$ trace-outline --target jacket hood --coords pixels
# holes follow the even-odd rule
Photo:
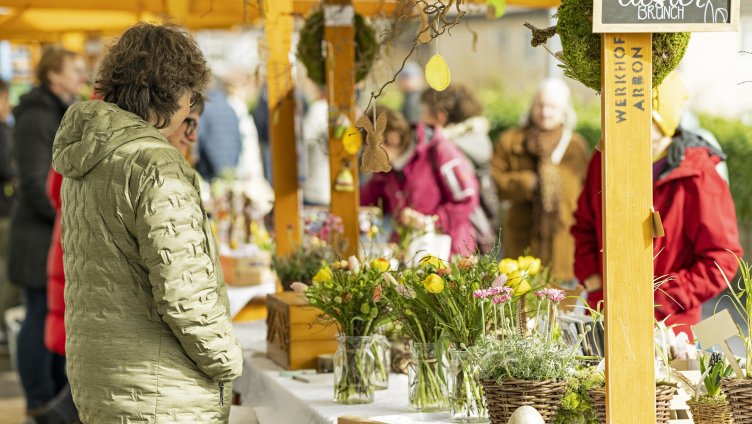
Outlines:
[[[20,97],[18,105],[14,108],[13,113],[15,119],[17,120],[29,110],[43,108],[51,110],[58,110],[61,115],[65,112],[68,106],[60,98],[55,95],[44,86],[39,86],[34,88],[27,93]]]
[[[70,107],[64,117],[53,144],[53,167],[59,173],[68,178],[81,178],[91,171],[98,163],[110,155],[119,147],[129,142],[145,138],[159,139],[168,142],[157,129],[136,115],[118,108],[116,105],[98,100],[92,100],[78,103]]]

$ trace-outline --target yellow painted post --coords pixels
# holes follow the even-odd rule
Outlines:
[[[184,25],[190,13],[189,4],[189,0],[165,0],[166,10],[167,8],[167,13],[173,23]]]
[[[651,137],[652,34],[608,34],[602,34],[602,114],[604,137],[602,164],[604,267],[604,278],[606,309],[606,383],[608,424],[651,424],[655,422],[654,363],[653,259],[651,218],[652,196]]]
[[[355,44],[354,11],[351,0],[326,0],[324,4],[325,17],[329,15],[328,23],[325,27],[327,90],[329,109],[329,131],[330,185],[332,189],[331,204],[332,213],[342,218],[347,242],[345,256],[357,254],[358,250],[359,229],[358,220],[359,197],[357,156],[348,154],[344,149],[341,139],[335,137],[335,122],[340,115],[345,115],[354,123]],[[349,167],[350,172],[354,178],[354,190],[349,192],[337,192],[334,188],[337,175],[345,166]]]
[[[294,126],[294,86],[289,56],[293,31],[293,0],[264,0],[265,32],[269,53],[267,65],[268,98],[269,112],[269,130],[272,158],[272,176],[275,193],[274,226],[276,237],[276,254],[282,256],[289,254],[300,241],[300,226],[297,160]]]

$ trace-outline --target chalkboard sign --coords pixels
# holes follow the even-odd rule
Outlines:
[[[687,32],[710,31],[737,31],[739,24],[740,0],[594,0],[593,33],[616,32]]]

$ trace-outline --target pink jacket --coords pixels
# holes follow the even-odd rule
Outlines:
[[[452,254],[469,254],[474,252],[475,244],[470,216],[479,203],[479,184],[471,166],[455,146],[450,143],[440,131],[435,131],[420,124],[416,129],[417,145],[412,157],[401,171],[393,170],[387,173],[376,174],[362,187],[360,204],[366,206],[381,205],[385,214],[398,215],[401,209],[409,207],[423,214],[438,216],[438,228],[452,237]],[[432,140],[425,140],[426,133],[433,134]]]

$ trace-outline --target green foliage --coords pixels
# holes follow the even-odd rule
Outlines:
[[[563,0],[558,10],[557,32],[560,36],[563,50],[562,65],[566,76],[581,82],[586,86],[600,92],[601,88],[601,35],[592,32],[593,9],[593,2],[588,0]],[[658,86],[669,73],[678,66],[688,46],[690,33],[654,33],[653,38],[653,87]]]
[[[319,246],[307,245],[309,246],[298,246],[289,256],[283,257],[273,256],[273,267],[282,285],[284,290],[290,290],[290,285],[294,282],[301,282],[306,284],[310,284],[313,277],[322,266],[335,258],[331,248],[323,245]]]
[[[555,420],[555,424],[597,424],[598,420],[588,392],[594,389],[599,389],[603,387],[605,383],[605,376],[594,367],[587,367],[576,370],[573,376],[567,378],[567,387],[560,406]]]
[[[502,339],[487,337],[468,349],[471,357],[480,370],[480,380],[491,380],[501,384],[503,379],[517,379],[531,381],[561,380],[570,376],[575,365],[574,353],[572,349],[557,343],[552,343],[540,337],[511,335],[507,335]]]
[[[727,156],[727,162],[729,173],[730,187],[735,204],[739,221],[748,221],[752,219],[752,178],[752,169],[749,165],[752,161],[752,128],[739,121],[705,115],[699,115],[702,126],[713,134],[718,140]]]

